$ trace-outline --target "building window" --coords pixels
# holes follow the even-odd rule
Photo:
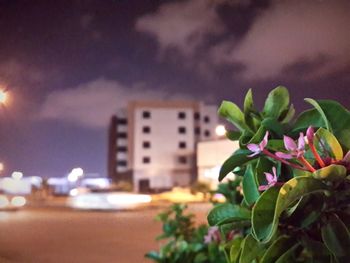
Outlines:
[[[151,128],[148,126],[144,126],[142,132],[143,130],[143,133],[149,134],[151,132]]]
[[[117,124],[124,125],[128,124],[127,123],[127,119],[123,118],[118,118],[117,120]]]
[[[147,149],[151,147],[151,143],[148,141],[144,141],[143,144],[143,148]]]
[[[195,131],[194,129],[195,135],[200,135],[201,131],[200,127],[195,127]]]
[[[183,134],[187,133],[186,132],[186,127],[185,127],[182,126],[178,128],[178,133]]]
[[[187,157],[185,156],[179,156],[178,158],[178,162],[181,164],[187,164]]]
[[[209,116],[205,116],[204,119],[204,120],[205,123],[209,123],[210,121],[210,120]]]
[[[127,152],[127,147],[125,146],[118,146],[116,150],[118,151],[116,152]]]
[[[211,134],[209,130],[206,130],[205,129],[204,134],[206,137],[210,137]]]
[[[181,149],[185,149],[187,147],[186,142],[182,141],[180,141],[178,145],[179,148]]]
[[[117,166],[122,167],[126,167],[127,165],[127,161],[125,160],[118,160],[117,162]]]
[[[143,156],[142,162],[145,164],[147,164],[151,162],[151,158],[147,156],[145,156],[144,158]]]
[[[194,119],[196,120],[200,120],[200,113],[199,112],[195,112],[194,115]]]
[[[151,117],[151,113],[148,111],[143,111],[142,113],[142,117],[145,119],[150,119]]]
[[[117,138],[127,138],[127,133],[123,132],[118,132],[117,134]]]
[[[186,119],[186,113],[184,112],[179,112],[178,115],[178,119]]]

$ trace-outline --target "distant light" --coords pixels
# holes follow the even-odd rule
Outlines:
[[[0,103],[2,104],[6,103],[7,98],[7,94],[4,90],[0,90]]]
[[[77,188],[73,188],[75,189],[71,189],[69,193],[70,196],[77,196],[79,192]]]
[[[77,168],[72,169],[72,170],[68,176],[68,181],[71,182],[76,182],[79,178],[80,176],[81,178],[84,174],[84,172],[82,168],[79,167]]]
[[[0,208],[4,208],[8,206],[9,205],[9,201],[7,197],[4,195],[0,195]]]
[[[107,196],[107,201],[112,204],[132,205],[136,204],[147,203],[151,202],[152,200],[151,196],[147,195],[135,194],[136,195],[128,194],[121,194],[115,195],[111,194]]]
[[[16,171],[14,172],[13,172],[11,176],[12,176],[13,179],[18,180],[22,179],[23,177],[23,173],[21,172]]]
[[[11,199],[11,204],[16,207],[21,207],[25,205],[26,203],[26,199],[22,196],[16,196]]]
[[[1,161],[0,166],[0,171],[1,173],[4,169],[4,165]]]
[[[226,134],[226,130],[225,126],[221,125],[218,125],[215,130],[216,134],[216,135],[220,137],[225,135]]]

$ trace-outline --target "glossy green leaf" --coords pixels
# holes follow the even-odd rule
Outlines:
[[[250,234],[246,236],[246,237],[243,241],[241,246],[242,248],[239,263],[250,263],[254,261],[258,256],[262,254],[264,250],[264,246],[262,246],[256,239],[252,238],[254,237]]]
[[[334,214],[331,214],[326,224],[322,227],[321,231],[323,240],[326,246],[337,259],[343,262],[344,259],[350,260],[350,234],[347,228],[344,223],[340,220],[338,216]]]
[[[249,151],[247,152],[236,152],[231,156],[227,159],[221,167],[219,174],[219,181],[223,180],[226,176],[228,174],[234,170],[235,168],[245,164],[253,159],[255,159],[247,156]]]
[[[285,253],[280,256],[276,262],[277,263],[295,263],[296,261],[296,255],[295,255],[299,248],[300,248],[300,244],[298,243],[288,249]]]
[[[301,242],[303,246],[306,250],[307,254],[309,254],[312,258],[316,260],[316,262],[320,262],[317,260],[320,260],[322,262],[329,262],[330,257],[330,253],[326,246],[325,246],[323,242],[321,242],[311,239],[307,236],[305,236],[307,235],[303,236]]]
[[[332,128],[328,120],[328,119],[323,110],[319,104],[316,100],[309,98],[305,98],[307,99],[303,99],[307,102],[311,104],[311,105],[315,107],[315,108],[318,112],[322,118],[325,125],[328,131],[329,130],[331,133],[332,129]]]
[[[284,133],[283,127],[276,119],[272,118],[265,118],[261,123],[262,126],[265,127],[266,130],[268,130],[274,134],[278,137],[282,138]]]
[[[324,151],[326,151],[329,155],[337,160],[342,160],[343,156],[343,151],[341,146],[337,139],[332,133],[327,130],[323,128],[319,128],[315,134],[314,143],[317,148],[317,149],[320,154]]]
[[[280,120],[282,124],[288,124],[293,118],[295,114],[295,109],[293,104],[291,104],[289,108],[286,112],[286,113],[284,117],[282,113],[282,119]]]
[[[334,181],[341,180],[345,178],[347,174],[347,170],[343,165],[339,165],[333,164],[317,170],[313,173],[313,175],[315,178],[329,181]]]
[[[210,226],[225,224],[237,221],[246,220],[251,218],[251,213],[248,209],[241,207],[238,205],[233,205],[229,203],[223,203],[225,204],[220,204],[215,206],[209,213],[207,217],[208,222]]]
[[[311,177],[296,177],[285,183],[278,191],[276,187],[268,189],[266,192],[261,195],[252,211],[252,226],[257,239],[263,242],[268,242],[272,237],[277,228],[279,218],[283,211],[304,196],[313,193],[327,190],[328,189],[327,185],[316,179]],[[267,196],[269,200],[265,200]]]
[[[235,141],[239,139],[241,135],[241,132],[239,131],[227,131],[226,133],[226,137],[230,140]]]
[[[285,252],[289,250],[292,245],[294,244],[295,240],[287,236],[283,235],[276,239],[266,251],[261,260],[261,263],[269,263],[276,262]]]
[[[281,113],[287,109],[289,104],[289,93],[287,89],[284,87],[280,86],[274,89],[269,93],[264,105],[263,112],[264,116],[269,117],[271,117],[277,119],[280,117]]]
[[[232,245],[230,249],[230,263],[234,263],[239,262],[239,258],[241,253],[241,244],[243,240],[244,239],[240,237],[233,239]]]
[[[244,118],[246,125],[250,127],[252,131],[256,131],[258,126],[258,121],[252,116],[255,116],[251,113],[257,114],[257,112],[254,107],[253,96],[252,91],[253,90],[249,89],[245,97],[244,104]]]
[[[248,165],[245,174],[243,178],[242,185],[243,188],[244,198],[248,205],[251,205],[259,198],[260,194],[258,190],[258,186],[254,170],[253,171],[252,165]]]
[[[244,119],[244,115],[240,109],[237,105],[231,102],[227,101],[223,101],[221,105],[218,110],[218,114],[222,117],[226,119],[230,122],[234,124],[240,131],[249,130],[251,130],[249,128],[246,124]]]

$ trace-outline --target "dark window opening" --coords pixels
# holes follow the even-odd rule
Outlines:
[[[145,164],[147,164],[151,162],[151,161],[150,157],[143,157],[142,162]]]
[[[195,112],[194,115],[194,119],[196,120],[200,120],[200,113],[199,112]]]
[[[122,118],[118,118],[117,120],[117,124],[124,125],[126,125],[128,123],[127,120],[127,119]]]
[[[200,135],[201,131],[200,127],[195,127],[195,131],[194,129],[195,135]]]
[[[178,158],[178,162],[181,164],[187,164],[187,157],[185,156],[179,156]]]
[[[185,134],[186,132],[186,127],[180,127],[179,126],[178,131],[180,134]]]
[[[209,116],[205,116],[204,119],[204,120],[205,123],[209,123],[210,121],[210,120]]]
[[[118,132],[117,134],[117,138],[127,138],[127,133],[123,132]]]
[[[125,160],[118,160],[117,162],[117,166],[122,167],[126,167],[127,165],[127,161]]]
[[[210,137],[210,133],[211,134],[209,130],[205,130],[204,134],[206,137]]]
[[[151,113],[148,111],[143,111],[142,116],[144,119],[148,119],[151,118]]]
[[[185,149],[187,147],[186,142],[182,141],[180,141],[178,145],[179,148],[181,149]]]
[[[148,126],[144,126],[143,129],[143,133],[147,133],[147,134],[151,132],[151,128]]]
[[[151,147],[151,143],[148,141],[144,141],[143,144],[143,148],[150,148]]]
[[[127,147],[125,146],[118,146],[117,148],[117,152],[127,152]]]
[[[179,112],[178,115],[178,119],[186,119],[186,113],[184,112]]]

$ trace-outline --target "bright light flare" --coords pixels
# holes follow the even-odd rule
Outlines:
[[[23,173],[21,172],[16,171],[12,173],[11,177],[15,180],[21,180],[23,177]]]
[[[21,207],[25,205],[26,203],[26,199],[22,196],[16,196],[11,199],[11,204],[16,207]]]
[[[1,104],[5,104],[7,100],[7,94],[4,90],[0,90],[0,102]]]
[[[220,137],[225,135],[226,133],[226,129],[224,125],[218,125],[215,129],[215,131],[216,135]]]
[[[4,195],[0,195],[0,208],[4,208],[8,206],[9,205],[9,201],[7,197]]]
[[[81,177],[84,175],[84,172],[82,168],[79,167],[77,168],[72,169],[72,170],[68,176],[68,181],[71,182],[75,182]]]

